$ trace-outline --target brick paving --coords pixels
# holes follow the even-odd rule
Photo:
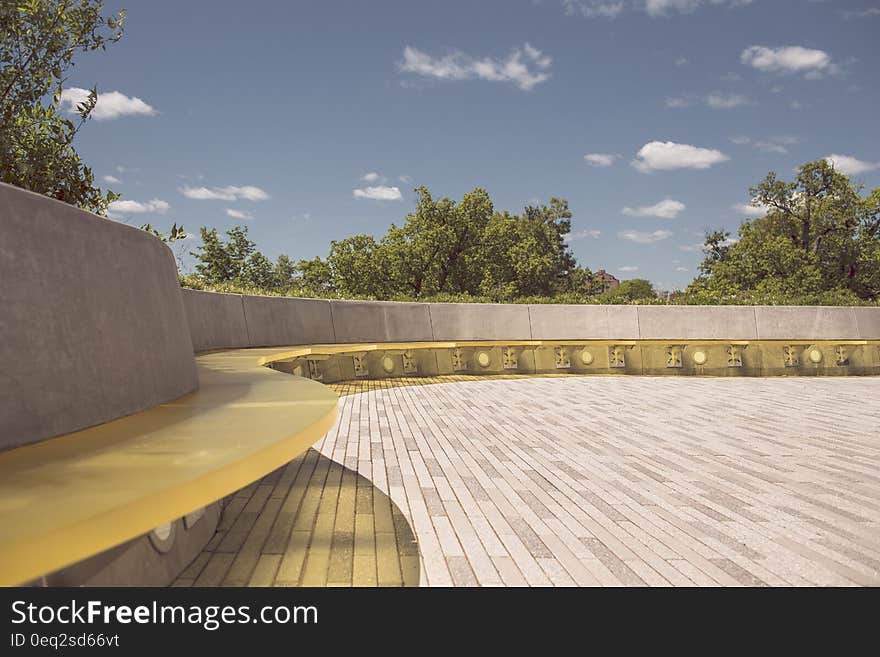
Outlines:
[[[304,456],[239,493],[226,508],[218,535],[176,583],[180,585],[476,585],[645,586],[880,585],[880,378],[708,378],[592,377],[465,379],[435,385],[365,382],[335,385],[342,396],[338,424]]]

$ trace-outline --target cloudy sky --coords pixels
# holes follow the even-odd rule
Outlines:
[[[703,230],[722,226],[735,230],[748,211],[748,188],[772,169],[787,179],[800,162],[832,156],[840,169],[870,186],[880,186],[879,2],[862,0],[504,0],[473,2],[249,1],[107,2],[110,10],[127,4],[126,36],[106,52],[82,57],[69,78],[62,102],[73,105],[96,83],[100,95],[94,118],[79,135],[79,149],[104,185],[124,194],[113,215],[122,220],[165,228],[176,220],[194,234],[202,224],[223,229],[244,223],[267,256],[286,253],[297,259],[326,255],[330,241],[363,232],[379,235],[413,209],[415,185],[425,184],[435,196],[457,197],[477,186],[487,189],[499,209],[513,210],[557,196],[568,199],[574,214],[571,246],[582,263],[627,278],[646,277],[665,289],[684,286],[694,276]]]

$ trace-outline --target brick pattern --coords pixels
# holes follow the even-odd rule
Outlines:
[[[365,478],[322,455],[312,448],[284,467],[239,491],[226,502],[216,534],[204,550],[175,581],[174,586],[413,586],[419,583],[419,555],[414,535],[399,509]]]
[[[429,379],[365,381],[340,385],[340,421],[306,456],[237,495],[228,506],[218,536],[179,580],[182,584],[351,584],[398,583],[394,562],[424,585],[692,586],[879,585],[880,574],[880,404],[880,379],[593,377],[467,377],[439,385]],[[381,544],[387,547],[382,560],[394,573],[383,581],[378,559],[367,556]],[[375,502],[390,498],[391,519],[380,520]],[[372,498],[351,482],[355,478],[373,491]]]

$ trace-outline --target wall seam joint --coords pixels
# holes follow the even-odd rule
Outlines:
[[[326,302],[328,304],[333,342],[334,344],[338,343],[337,332],[336,334],[335,326],[334,311],[333,313],[334,303],[328,299]]]
[[[244,295],[239,295],[241,300],[242,308],[242,314],[245,326],[246,331],[247,343],[249,347],[252,347],[251,339],[249,331],[246,308],[244,300]]]

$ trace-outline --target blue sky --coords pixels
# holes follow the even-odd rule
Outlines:
[[[487,189],[498,208],[513,210],[555,196],[567,199],[574,214],[572,248],[582,264],[626,278],[645,277],[667,290],[690,282],[701,257],[698,246],[705,228],[738,227],[750,187],[772,169],[787,179],[802,162],[835,154],[839,168],[869,186],[880,186],[880,89],[878,85],[880,2],[852,0],[520,0],[466,2],[268,1],[107,2],[108,10],[127,7],[126,36],[105,52],[80,57],[68,80],[66,96],[75,101],[78,89],[99,85],[97,116],[77,136],[80,153],[104,185],[124,195],[114,213],[120,220],[166,228],[175,220],[194,234],[203,225],[224,229],[245,223],[263,253],[304,258],[327,254],[330,240],[364,232],[379,235],[414,208],[413,186],[424,183],[435,196],[457,197],[477,186]]]

